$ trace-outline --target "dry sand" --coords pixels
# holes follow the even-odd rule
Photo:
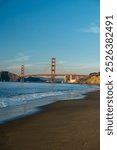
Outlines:
[[[100,148],[100,110],[99,91],[95,91],[97,92],[93,92],[89,93],[87,97],[83,100],[76,100],[62,101],[51,104],[45,107],[44,108],[45,111],[40,113],[17,120],[11,122],[3,125],[0,125],[0,150],[99,150]]]

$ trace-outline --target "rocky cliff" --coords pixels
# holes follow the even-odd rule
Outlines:
[[[0,74],[0,81],[19,81],[20,79],[20,77],[18,75],[11,73],[7,71],[1,71]]]
[[[100,73],[91,73],[91,75],[90,73],[88,77],[80,78],[78,81],[78,83],[83,84],[98,84],[99,86],[100,82]]]

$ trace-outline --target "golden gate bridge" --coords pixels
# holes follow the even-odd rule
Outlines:
[[[29,74],[25,74],[25,66],[23,65],[21,65],[21,73],[20,74],[21,82],[24,82],[24,78],[27,77],[36,77],[34,76],[43,77],[50,77],[50,82],[53,83],[56,81],[56,77],[64,77],[64,81],[67,82],[69,79],[70,82],[74,82],[76,79],[77,78],[82,78],[87,76],[88,75],[74,74],[67,74],[63,73],[59,74],[61,73],[56,73],[56,58],[51,58],[51,62],[50,73],[48,74],[43,74],[45,73],[42,74],[38,73],[40,74],[36,73],[38,74],[33,74],[27,73]]]

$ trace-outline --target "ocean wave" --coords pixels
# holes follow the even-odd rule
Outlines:
[[[8,105],[4,102],[0,102],[0,108],[6,107]]]
[[[38,93],[26,94],[20,95],[9,97],[4,98],[0,98],[0,108],[9,106],[13,105],[11,106],[16,105],[23,104],[28,102],[32,100],[40,99],[45,98],[54,97],[65,94],[62,92],[49,92],[47,93]]]
[[[53,84],[55,85],[47,84],[36,84],[26,83],[22,85],[23,84],[13,83],[2,83],[0,87],[0,108],[3,108],[9,106],[14,106],[23,104],[32,103],[36,100],[38,104],[36,105],[39,106],[46,105],[46,104],[57,101],[58,100],[76,99],[82,98],[85,93],[95,90],[99,88],[98,86],[81,85],[75,84],[76,85],[66,84]]]

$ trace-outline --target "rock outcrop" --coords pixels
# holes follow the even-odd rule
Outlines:
[[[99,85],[100,83],[100,73],[90,73],[89,76],[82,78],[81,77],[78,81],[78,83],[83,84],[94,84]]]
[[[7,71],[1,71],[0,74],[0,81],[19,81],[20,79],[20,77],[18,75],[11,73]]]

